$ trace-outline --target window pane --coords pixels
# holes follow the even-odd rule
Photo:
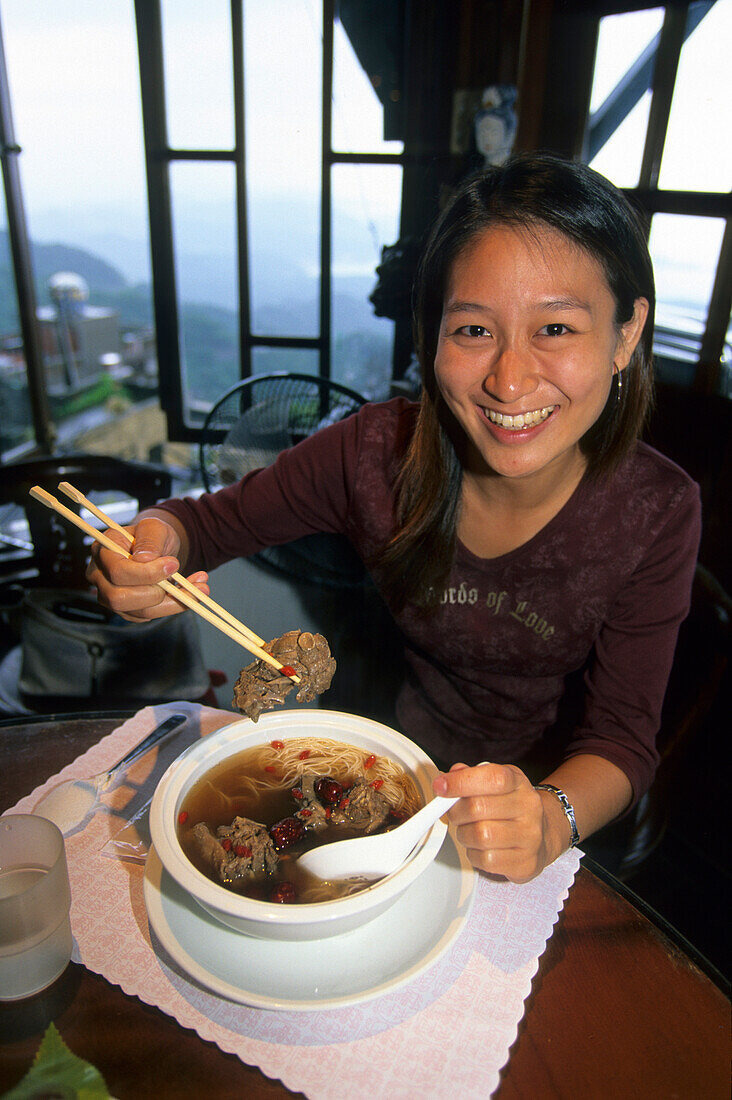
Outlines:
[[[655,269],[657,297],[656,324],[656,353],[692,363],[697,361],[700,343],[706,326],[706,321],[724,230],[724,220],[692,216],[657,214],[652,221],[649,245]]]
[[[249,0],[244,9],[246,155],[248,202],[250,302],[252,332],[262,335],[317,337],[319,326],[321,128],[321,99],[322,15],[319,0]]]
[[[619,187],[636,187],[639,180],[645,143],[651,99],[651,92],[646,92],[629,114],[603,145],[589,165],[599,172]]]
[[[594,114],[660,31],[663,21],[663,8],[654,9],[623,13],[602,18],[600,22],[591,97],[590,112]]]
[[[67,0],[58,6],[42,0],[2,0],[3,29],[16,135],[23,152],[19,159],[40,313],[41,337],[46,357],[50,404],[61,445],[147,459],[151,450],[165,441],[165,424],[157,405],[157,378],[150,284],[149,240],[134,12],[132,3],[99,4],[94,0]]]
[[[184,405],[190,414],[207,407],[239,379],[238,281],[236,260],[235,193],[234,167],[226,163],[173,162],[170,167],[171,197],[179,318]]]
[[[252,374],[259,375],[279,371],[284,371],[318,375],[319,371],[319,352],[308,349],[291,348],[253,347],[252,352]]]
[[[341,23],[337,19],[334,24],[332,119],[332,149],[343,152],[402,153],[403,142],[384,140],[384,110],[371,80],[365,72]],[[383,80],[381,74],[373,74],[377,81]],[[389,93],[396,96],[400,94],[398,88]]]
[[[380,263],[382,246],[393,244],[398,239],[402,178],[402,167],[391,165],[335,165],[332,171],[333,221],[332,236],[332,377],[370,398],[387,396],[392,369],[393,321],[375,316],[369,297],[376,284],[376,266]]]
[[[32,417],[28,392],[26,368],[21,334],[6,217],[6,209],[3,182],[0,175],[0,410],[0,454],[4,454],[16,447],[33,441]]]
[[[591,166],[621,187],[634,187],[638,182],[646,136],[651,96],[650,91],[637,87],[635,96],[624,102],[620,91],[629,74],[659,32],[663,21],[663,8],[626,13],[605,17],[600,21],[590,106],[590,138],[592,138],[592,128],[606,107],[608,123],[615,128],[590,160]],[[612,105],[605,103],[615,92],[618,97],[614,117]]]
[[[669,123],[659,177],[659,187],[666,189],[726,191],[732,186],[732,80],[730,76],[729,45],[732,40],[732,4],[716,3],[702,20],[683,46],[669,119]]]
[[[168,136],[170,147],[180,149],[232,149],[234,144],[233,82],[230,7],[228,0],[208,0],[204,5],[198,0],[163,0],[161,7],[162,18]]]

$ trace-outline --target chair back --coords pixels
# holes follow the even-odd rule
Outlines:
[[[67,481],[91,499],[100,494],[128,497],[138,505],[135,511],[149,506],[171,494],[172,480],[170,473],[157,465],[123,460],[115,457],[83,454],[71,454],[37,458],[0,467],[0,515],[3,505],[13,504],[23,510],[28,525],[30,545],[26,548],[5,544],[0,547],[0,584],[18,583],[26,587],[39,585],[55,588],[84,589],[88,587],[85,574],[90,542],[88,536],[30,497],[30,487],[38,485],[62,499],[65,505],[78,512],[80,507],[56,491],[60,481]]]

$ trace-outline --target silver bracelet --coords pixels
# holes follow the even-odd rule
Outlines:
[[[542,783],[535,786],[535,790],[545,790],[554,794],[560,802],[564,813],[569,823],[571,831],[570,849],[577,845],[580,839],[576,824],[574,809],[566,795],[562,790],[552,784]]]

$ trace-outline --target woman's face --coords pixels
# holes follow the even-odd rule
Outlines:
[[[636,300],[634,318],[620,329],[614,322],[616,303],[598,261],[556,231],[542,227],[531,233],[500,226],[481,232],[454,262],[448,281],[435,362],[436,380],[445,401],[468,438],[471,469],[514,479],[574,470],[580,457],[579,441],[600,416],[608,396],[614,370],[624,370],[641,335],[649,304],[643,299]]]

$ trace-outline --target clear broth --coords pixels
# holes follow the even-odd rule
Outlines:
[[[399,766],[381,756],[366,770],[369,752],[334,742],[313,742],[349,750],[356,763],[347,768],[337,764],[329,766],[322,754],[303,760],[294,771],[280,767],[281,749],[268,746],[245,750],[216,765],[195,783],[179,808],[187,814],[184,824],[177,823],[178,836],[183,850],[196,868],[214,882],[244,896],[267,901],[274,887],[281,882],[294,883],[297,903],[321,902],[352,894],[373,884],[373,880],[353,879],[331,883],[314,878],[299,867],[298,858],[303,852],[324,844],[363,835],[363,831],[343,825],[329,826],[319,831],[309,830],[300,841],[279,854],[279,866],[274,873],[255,879],[243,879],[235,885],[222,883],[212,868],[199,853],[191,837],[192,828],[203,821],[215,837],[218,826],[229,825],[236,816],[245,817],[269,827],[283,818],[294,815],[299,807],[291,792],[298,782],[298,774],[309,773],[334,779],[347,788],[362,777],[369,781],[388,775],[390,783],[387,797],[397,789],[402,803],[394,807],[408,817],[422,806],[422,799],[415,783]],[[388,821],[374,832],[385,832],[399,824],[401,820]],[[298,740],[286,742],[287,746],[297,749],[312,743]],[[284,781],[285,789],[272,789]]]

